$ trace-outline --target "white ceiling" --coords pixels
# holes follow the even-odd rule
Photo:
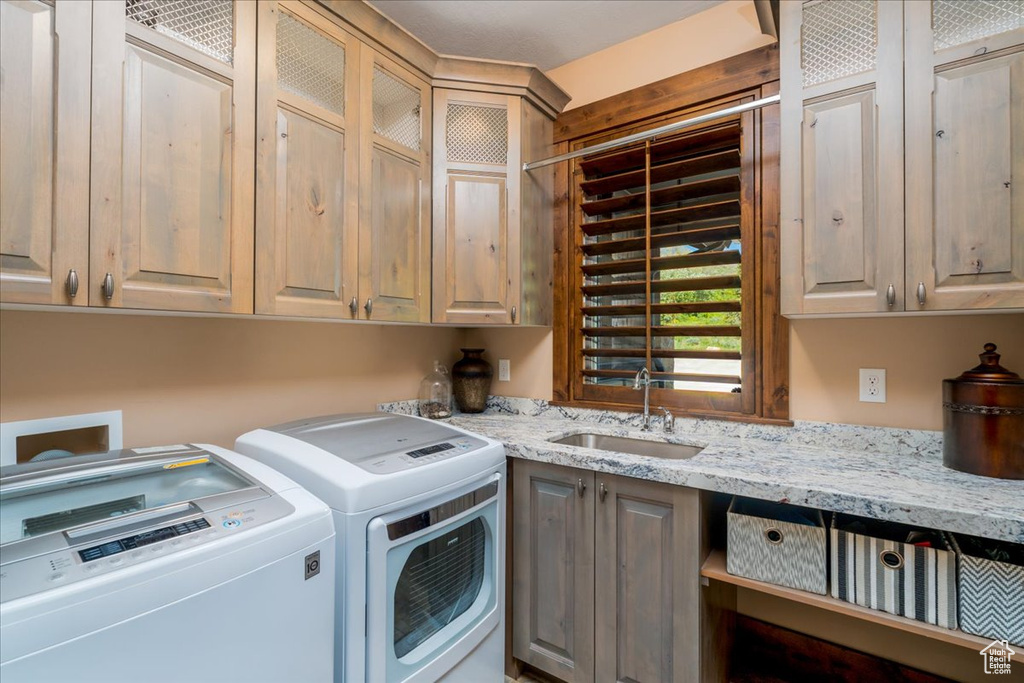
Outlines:
[[[528,63],[534,64],[545,71],[695,14],[725,0],[369,0],[367,1],[440,54]]]

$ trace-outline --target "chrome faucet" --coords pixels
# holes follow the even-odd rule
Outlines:
[[[638,391],[642,389],[644,392],[644,401],[643,418],[641,428],[644,431],[650,431],[650,417],[649,396],[651,381],[650,373],[645,365],[637,373],[634,379],[633,389]]]

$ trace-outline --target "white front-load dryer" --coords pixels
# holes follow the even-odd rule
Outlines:
[[[427,682],[502,683],[504,661],[504,588],[506,468],[502,444],[441,422],[401,415],[370,413],[313,418],[250,432],[237,439],[235,449],[272,466],[305,487],[332,508],[338,533],[338,556],[335,678],[341,682]]]

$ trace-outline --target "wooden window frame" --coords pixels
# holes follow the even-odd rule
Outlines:
[[[750,248],[753,258],[743,259],[742,274],[745,284],[742,294],[745,338],[742,371],[745,385],[754,389],[740,394],[651,389],[651,403],[672,408],[677,414],[746,421],[788,424],[788,322],[780,315],[779,199],[779,106],[775,105],[741,115],[743,131],[742,163],[744,175],[751,174],[754,183],[745,182],[741,188],[744,250]],[[778,48],[770,45],[564,113],[555,122],[555,154],[685,118],[695,112],[718,109],[778,93]],[[642,410],[643,394],[628,388],[584,385],[582,378],[583,361],[580,322],[582,263],[578,185],[576,161],[556,165],[553,404],[625,411]]]

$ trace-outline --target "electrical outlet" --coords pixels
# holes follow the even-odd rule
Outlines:
[[[498,364],[499,368],[498,377],[498,381],[510,381],[510,359],[499,359]]]
[[[867,402],[886,403],[886,371],[883,369],[865,369],[863,368],[859,370],[859,393],[861,402]]]

